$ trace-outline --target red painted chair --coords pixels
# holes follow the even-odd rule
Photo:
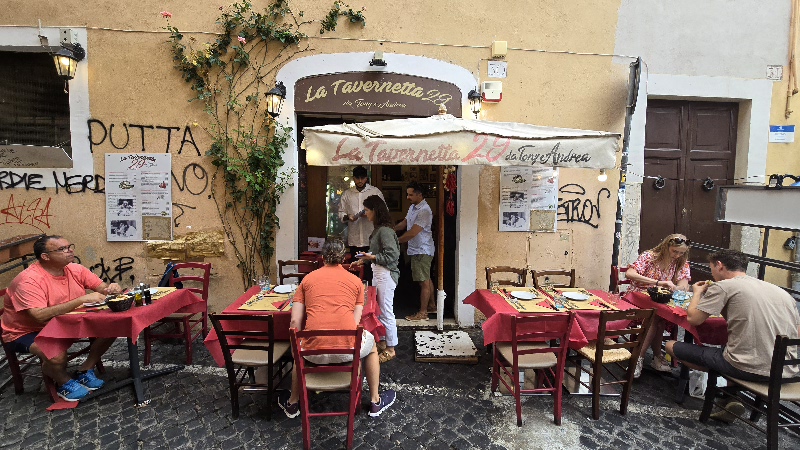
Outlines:
[[[305,276],[312,271],[317,269],[320,265],[319,261],[317,261],[298,259],[300,260],[278,260],[278,278],[279,284],[284,284],[284,280],[287,278],[296,278],[299,284]]]
[[[346,449],[351,449],[353,444],[355,416],[360,408],[362,384],[360,352],[363,330],[363,326],[358,326],[356,330],[325,330],[299,331],[291,329],[291,341],[295,364],[295,369],[300,381],[300,395],[299,399],[302,422],[304,449],[310,450],[311,446],[310,437],[310,417],[348,416]],[[309,392],[332,392],[335,391],[349,391],[350,395],[349,407],[347,411],[340,411],[316,413],[311,413],[309,409]],[[298,345],[298,341],[312,337],[316,338],[333,336],[354,338],[354,345],[350,348],[320,348],[312,350],[305,350]],[[349,354],[353,356],[352,362],[338,365],[314,365],[305,360],[305,356],[322,354]]]
[[[572,324],[572,314],[556,313],[525,317],[512,315],[512,343],[496,343],[494,350],[491,391],[495,391],[501,382],[515,398],[518,428],[522,426],[521,394],[548,393],[554,396],[554,423],[561,425],[562,409],[562,385],[568,350],[568,340]],[[523,389],[519,384],[519,373],[527,369],[536,370],[536,389]],[[549,340],[552,346],[547,345]]]
[[[615,266],[611,265],[611,280],[610,287],[612,293],[620,293],[620,286],[625,285],[630,285],[631,283],[630,279],[625,278],[625,274],[628,270],[628,266]]]
[[[181,339],[186,341],[186,364],[190,365],[192,361],[192,344],[197,338],[208,334],[208,319],[207,306],[211,268],[211,263],[203,263],[186,262],[175,264],[170,279],[170,286],[174,286],[179,283],[183,283],[183,288],[199,295],[206,304],[206,306],[201,313],[174,313],[144,329],[145,346],[144,365],[149,365],[151,360],[151,349],[153,341],[159,339]],[[173,276],[177,270],[179,276]]]

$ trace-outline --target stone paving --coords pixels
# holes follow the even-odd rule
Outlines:
[[[562,426],[552,424],[552,400],[548,397],[530,397],[523,400],[524,425],[517,428],[512,398],[489,395],[490,357],[483,346],[480,329],[469,329],[469,333],[481,353],[477,366],[413,362],[413,331],[401,331],[397,358],[382,366],[381,385],[398,391],[397,403],[377,419],[360,413],[356,420],[354,448],[370,449],[684,449],[756,449],[765,447],[765,436],[745,426],[697,422],[701,400],[690,398],[681,406],[672,401],[675,380],[647,370],[635,385],[627,416],[620,416],[618,399],[603,399],[601,420],[591,421],[590,398],[565,396]],[[74,410],[46,412],[50,402],[38,379],[27,379],[25,394],[16,397],[11,386],[0,393],[0,448],[109,449],[302,449],[300,419],[287,419],[277,406],[266,404],[265,394],[241,394],[240,418],[232,421],[225,372],[215,366],[204,346],[198,344],[195,351],[195,364],[180,372],[145,382],[145,391],[152,400],[148,407],[135,408],[131,389],[123,389],[84,403]],[[343,448],[345,440],[345,418],[312,419],[312,448],[329,449]],[[123,341],[118,341],[107,356],[105,379],[123,376],[127,368],[127,353]],[[154,364],[168,364],[182,360],[182,346],[163,344],[155,345]],[[324,409],[345,404],[346,396],[326,394],[313,399],[313,407]],[[781,448],[800,448],[800,437],[783,430]],[[273,421],[267,421],[266,412],[272,409]]]

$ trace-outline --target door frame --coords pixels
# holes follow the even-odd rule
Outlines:
[[[647,99],[653,99],[734,102],[739,103],[734,177],[738,180],[736,184],[763,184],[766,179],[766,162],[773,81],[765,80],[750,80],[722,77],[694,76],[644,73],[647,83],[641,83],[637,99],[637,108],[632,117],[627,181],[620,261],[620,265],[628,265],[638,257],[640,231],[641,187],[643,180],[641,176],[644,172],[644,152]],[[731,226],[731,247],[747,253],[758,253],[760,242],[760,231],[756,229]]]

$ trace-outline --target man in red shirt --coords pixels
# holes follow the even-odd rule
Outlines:
[[[295,294],[292,309],[290,327],[301,330],[305,321],[305,330],[354,330],[360,322],[364,304],[364,286],[359,278],[341,267],[347,249],[342,241],[329,238],[324,245],[322,252],[325,265],[304,277]],[[360,357],[364,360],[364,369],[371,396],[369,416],[377,417],[393,403],[396,397],[395,391],[389,390],[379,393],[380,364],[373,335],[365,330],[362,340]],[[292,393],[282,392],[279,396],[278,403],[288,417],[293,418],[299,415],[299,402],[300,382],[295,371],[292,372]],[[324,347],[352,347],[352,343],[341,337],[329,337],[321,343],[317,340],[309,339],[303,342],[303,348],[308,349]],[[352,361],[352,355],[333,354],[308,356],[306,359],[315,364],[332,364]]]
[[[97,339],[93,342],[87,359],[81,364],[74,379],[66,372],[67,358],[66,352],[49,360],[33,340],[51,318],[70,312],[86,303],[102,302],[106,295],[122,293],[121,287],[115,283],[107,284],[82,265],[74,263],[74,244],[60,236],[44,236],[34,243],[34,254],[38,261],[16,276],[8,288],[4,301],[4,313],[2,317],[2,333],[3,341],[10,344],[14,351],[21,353],[32,353],[41,359],[43,373],[59,384],[58,395],[68,401],[78,401],[92,390],[101,388],[104,382],[95,376],[93,369],[102,356],[114,342],[113,338]],[[87,295],[86,290],[94,291]]]

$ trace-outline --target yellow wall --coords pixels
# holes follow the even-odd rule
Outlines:
[[[204,154],[210,142],[201,129],[208,122],[199,105],[187,102],[192,93],[174,68],[166,34],[158,33],[166,23],[158,13],[167,7],[173,14],[171,23],[182,30],[214,31],[219,2],[187,2],[169,5],[150,0],[133,3],[64,1],[56,3],[12,1],[4,10],[4,24],[35,26],[39,18],[45,26],[88,26],[88,60],[77,68],[89,72],[90,116],[119,132],[123,124],[139,124],[182,128],[172,139],[173,172],[180,183],[173,183],[173,202],[186,205],[174,234],[221,229],[208,188],[196,196],[182,189],[184,167],[198,163],[209,177],[213,172]],[[613,52],[619,2],[581,2],[533,1],[508,3],[410,0],[399,4],[372,0],[350,5],[366,7],[367,27],[352,26],[341,18],[339,31],[322,36],[393,40],[407,43],[383,43],[318,39],[318,23],[307,26],[310,49],[301,55],[381,50],[439,59],[467,68],[484,82],[489,49],[414,44],[409,42],[461,45],[489,46],[493,40],[507,40],[510,47],[602,53]],[[510,50],[508,56],[508,78],[503,80],[503,102],[484,107],[483,119],[619,132],[623,130],[628,61],[614,62],[610,57],[555,54]],[[598,190],[607,186],[611,198],[600,198],[600,218],[593,217],[597,228],[587,224],[558,222],[560,233],[538,238],[530,255],[526,255],[528,233],[502,233],[498,231],[499,168],[483,168],[480,175],[478,285],[483,285],[483,266],[545,264],[548,246],[568,235],[572,261],[582,286],[595,288],[607,286],[617,195],[615,174],[602,184],[596,180],[596,171],[562,170],[560,184],[575,183],[586,189],[583,199],[595,203]],[[145,256],[143,243],[110,243],[105,241],[105,195],[88,192],[70,195],[53,190],[27,191],[17,189],[0,192],[0,205],[5,205],[13,194],[15,202],[51,197],[50,222],[43,232],[63,234],[78,245],[78,254],[86,266],[102,261],[113,269],[113,260],[123,256],[134,258],[132,273],[153,283],[163,270],[163,262]],[[214,264],[210,309],[219,311],[243,291],[235,260],[228,245],[225,256],[206,259]],[[107,141],[94,148],[94,172],[104,175],[104,153],[141,151],[134,133],[127,148],[117,151]],[[305,19],[321,19],[333,2],[303,1],[293,2],[295,10],[305,10]],[[146,152],[161,153],[166,150],[166,132],[146,132]],[[178,154],[179,142],[183,129],[197,120],[201,127],[191,128],[201,155],[188,145]],[[0,225],[0,238],[38,232],[28,224]],[[189,171],[189,183],[195,190],[204,183]],[[12,275],[0,276],[0,285],[7,285]],[[136,30],[145,32],[108,31],[96,28]],[[186,33],[202,41],[210,36]]]

